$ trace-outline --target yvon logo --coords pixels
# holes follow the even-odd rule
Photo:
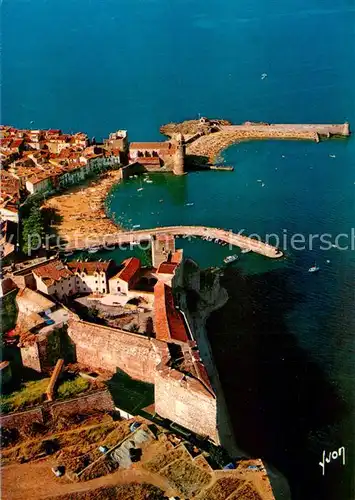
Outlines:
[[[331,452],[330,451],[328,455],[326,458],[326,453],[327,452],[323,451],[322,460],[322,462],[319,462],[320,467],[321,465],[322,470],[322,474],[324,477],[325,473],[325,464],[327,463],[329,464],[332,460],[334,461],[339,459],[342,458],[342,462],[344,466],[346,461],[345,456],[345,447],[340,447],[339,449]]]

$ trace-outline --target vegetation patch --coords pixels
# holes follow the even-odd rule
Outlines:
[[[47,388],[50,379],[48,378],[39,380],[26,382],[19,391],[13,392],[9,394],[1,396],[0,405],[2,413],[7,413],[20,410],[40,404],[44,399],[44,394]]]
[[[45,395],[50,379],[50,377],[38,380],[25,382],[19,390],[1,396],[0,403],[1,413],[7,413],[24,410],[40,404],[45,400]],[[89,390],[91,386],[90,382],[82,377],[78,376],[71,380],[67,380],[60,383],[57,389],[57,398],[60,399],[72,398],[85,391]]]
[[[30,439],[17,445],[2,450],[2,465],[7,465],[14,462],[28,462],[36,459],[43,454],[47,454],[48,448],[43,447],[45,442],[56,442],[56,447],[58,464],[65,465],[68,469],[73,471],[80,470],[101,455],[97,446],[104,445],[108,446],[107,442],[112,442],[114,436],[122,436],[122,438],[129,434],[129,424],[127,421],[121,422],[114,422],[110,420],[103,423],[84,428],[80,427],[71,431],[49,434],[38,439]]]
[[[18,313],[15,300],[16,296],[16,291],[13,291],[0,299],[0,331],[1,335],[14,328],[15,327]]]
[[[70,398],[75,396],[89,389],[91,385],[89,381],[81,376],[77,376],[74,380],[67,380],[60,384],[57,390],[57,395],[58,399]]]

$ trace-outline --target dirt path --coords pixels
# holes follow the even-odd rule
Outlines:
[[[55,465],[54,459],[45,459],[32,463],[17,465],[12,465],[2,469],[2,500],[16,500],[43,499],[53,496],[58,496],[79,491],[86,491],[95,489],[104,486],[114,486],[120,484],[136,482],[141,483],[145,482],[153,485],[163,490],[167,496],[171,496],[175,493],[171,488],[167,480],[159,475],[141,469],[119,470],[112,474],[85,482],[79,483],[71,483],[67,482],[62,478],[56,478],[51,471],[51,467]]]

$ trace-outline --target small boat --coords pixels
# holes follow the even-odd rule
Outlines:
[[[262,182],[261,187],[264,187],[265,185],[265,183],[263,183]]]
[[[261,183],[263,181],[261,179],[257,179],[257,182]]]
[[[92,247],[88,249],[88,253],[93,254],[97,252],[98,252],[99,248],[100,247]]]
[[[134,228],[132,229],[136,229],[141,227],[140,224],[135,225],[131,226]]]
[[[186,203],[186,206],[192,206],[195,204],[193,203]]]
[[[241,253],[244,254],[251,252],[251,249],[245,248],[241,250]]]
[[[267,76],[267,73],[263,73],[261,76],[261,80],[265,80],[263,79],[267,78],[268,74]]]
[[[332,158],[336,158],[336,155],[332,154],[330,154],[329,157]]]
[[[74,252],[72,251],[67,251],[69,252],[65,252],[64,255],[66,257],[72,256]]]
[[[141,187],[136,190],[139,192],[143,190],[145,188]]]
[[[225,264],[229,264],[234,262],[239,259],[238,258],[238,257],[235,253],[234,255],[227,256],[223,261]]]
[[[144,182],[151,184],[149,183],[153,183],[153,181],[149,179],[148,179]]]
[[[319,271],[320,269],[320,267],[315,264],[309,268],[308,271],[310,273],[314,273]]]

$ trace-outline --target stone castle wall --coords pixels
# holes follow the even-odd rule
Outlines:
[[[207,436],[219,443],[217,429],[217,403],[215,397],[207,391],[201,382],[166,366],[170,358],[167,344],[154,339],[150,339],[119,330],[75,320],[70,322],[68,332],[71,339],[76,346],[77,361],[93,368],[109,370],[115,372],[118,367],[135,379],[155,384],[155,408],[159,415],[183,426],[196,433]]]
[[[120,330],[85,322],[78,319],[71,318],[68,325],[68,334],[75,348],[77,362],[98,370],[103,369],[116,373],[118,367],[134,379],[155,384],[155,407],[158,414],[162,417],[177,423],[198,434],[208,436],[218,443],[217,420],[217,405],[216,398],[204,386],[200,381],[167,366],[170,360],[169,348],[167,343]],[[74,413],[86,412],[91,408],[108,411],[112,409],[113,403],[109,393],[92,393],[70,401],[51,403],[49,407],[53,418]],[[35,344],[26,351],[33,367],[40,366],[40,351]]]
[[[77,398],[60,402],[47,402],[40,406],[23,412],[15,412],[8,415],[2,415],[0,418],[0,424],[2,428],[16,428],[18,429],[36,422],[44,423],[43,409],[50,409],[50,416],[55,420],[61,417],[67,417],[74,414],[90,414],[99,411],[110,411],[114,410],[114,403],[108,390],[103,390],[90,393]]]
[[[208,436],[218,444],[219,440],[217,429],[217,401],[203,386],[200,382],[175,370],[163,369],[157,372],[155,382],[155,407],[156,411],[161,417],[169,419],[196,433],[204,436]]]
[[[156,367],[161,362],[161,348],[164,344],[156,340],[116,329],[72,319],[69,323],[68,333],[71,340],[75,345],[76,355],[77,362],[84,364],[92,368],[109,370],[114,373],[118,368],[124,371],[133,378],[145,382],[154,383]]]
[[[85,395],[68,401],[56,402],[51,404],[51,414],[54,420],[60,417],[67,417],[74,414],[87,414],[99,411],[112,411],[114,408],[114,404],[111,396],[108,390],[103,390]]]

